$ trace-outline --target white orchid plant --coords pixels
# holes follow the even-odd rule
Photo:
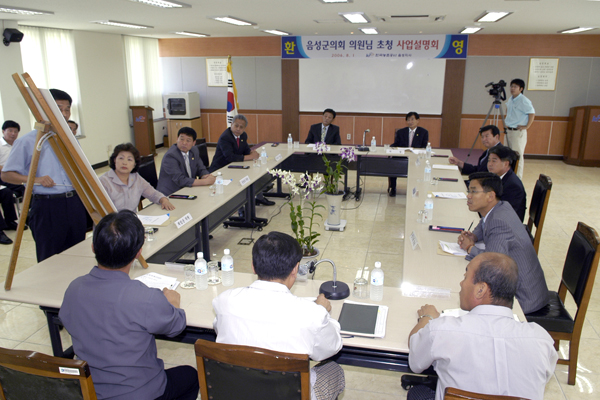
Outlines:
[[[323,160],[325,164],[326,170],[324,177],[324,183],[325,193],[335,195],[340,193],[339,186],[339,182],[343,173],[343,169],[348,167],[341,161],[345,160],[348,163],[356,160],[356,156],[354,151],[354,147],[342,147],[339,161],[335,162],[335,169],[332,165],[325,152],[329,150],[328,146],[323,142],[319,142],[315,144],[315,149],[319,155],[323,155]]]

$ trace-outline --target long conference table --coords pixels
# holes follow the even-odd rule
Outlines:
[[[432,176],[458,179],[457,183],[441,181],[435,186],[423,181],[425,159],[416,165],[417,156],[408,151],[404,154],[386,154],[383,147],[361,157],[378,157],[365,164],[381,163],[401,157],[403,164],[408,166],[403,273],[403,283],[449,289],[450,294],[444,298],[405,297],[401,288],[385,287],[382,302],[373,302],[366,298],[361,302],[387,305],[389,309],[385,338],[344,337],[344,347],[333,359],[342,364],[408,372],[408,334],[416,322],[416,310],[425,303],[434,304],[439,310],[459,307],[459,283],[462,279],[467,262],[463,257],[440,255],[437,250],[439,240],[456,241],[456,234],[428,231],[428,225],[417,222],[417,212],[422,209],[428,191],[465,191],[465,186],[458,170],[433,170]],[[171,200],[177,208],[170,212],[172,220],[177,220],[189,213],[192,218],[180,229],[173,223],[160,227],[154,241],[145,243],[141,254],[149,261],[149,268],[133,267],[129,275],[134,278],[150,272],[154,272],[184,280],[183,271],[168,268],[163,261],[184,253],[191,247],[202,248],[210,258],[208,234],[241,205],[253,213],[254,194],[272,180],[266,169],[275,168],[296,153],[309,154],[315,151],[303,144],[300,149],[288,149],[284,146],[273,147],[267,146],[269,160],[267,164],[247,169],[221,169],[224,179],[232,179],[231,183],[224,187],[224,194],[212,197],[207,187],[185,188],[177,193],[198,195],[196,200]],[[63,350],[59,329],[58,313],[65,291],[72,280],[89,272],[96,263],[91,248],[91,238],[61,253],[41,262],[16,275],[10,291],[0,292],[0,299],[38,305],[46,313],[54,356],[72,356],[72,349]],[[203,291],[176,289],[181,295],[181,306],[186,312],[188,328],[178,336],[170,340],[192,343],[199,338],[214,340],[212,299],[228,288],[218,285]],[[477,222],[478,216],[467,209],[465,201],[435,198],[433,224],[467,228],[471,221]],[[322,281],[309,280],[294,284],[292,291],[297,296],[316,297]],[[245,273],[235,273],[235,287],[247,286],[256,279],[256,275]],[[165,213],[156,204],[139,212],[146,215],[160,215]],[[338,319],[343,301],[332,301],[332,317]],[[448,158],[436,157],[431,159],[432,164],[448,165]],[[524,322],[524,316],[516,300],[513,312]],[[450,155],[450,150],[436,150],[437,155]],[[341,146],[331,146],[330,153],[339,153]],[[414,242],[408,239],[411,234],[418,244],[413,248]],[[185,246],[179,250],[173,243]],[[413,189],[419,193],[413,197]]]

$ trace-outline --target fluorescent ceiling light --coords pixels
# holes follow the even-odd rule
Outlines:
[[[264,32],[269,33],[274,35],[285,36],[290,35],[290,33],[283,31],[274,29],[272,30],[261,30]]]
[[[256,25],[256,23],[251,22],[242,20],[234,17],[228,16],[219,16],[215,17],[208,17],[209,19],[213,19],[218,21],[227,23],[239,26],[249,26]]]
[[[24,15],[52,15],[55,13],[54,12],[38,10],[17,7],[0,5],[0,12],[5,13],[17,14]]]
[[[349,22],[352,23],[369,23],[370,21],[364,14],[363,12],[351,12],[347,13],[338,13]]]
[[[505,17],[513,13],[511,12],[493,11],[486,11],[486,12],[479,16],[475,21],[476,22],[496,22]]]
[[[466,27],[461,31],[459,32],[462,34],[471,34],[476,33],[482,29],[484,29],[480,27]]]
[[[572,28],[565,30],[556,32],[559,33],[578,33],[595,29],[598,29],[594,27],[575,27],[577,28]]]
[[[105,20],[103,21],[91,21],[94,23],[105,25],[121,27],[135,29],[141,29],[154,28],[153,26],[149,26],[134,24],[116,21],[109,20]]]
[[[196,37],[207,37],[211,35],[200,33],[196,33],[184,31],[177,31],[179,32],[174,32],[175,34],[187,36]]]
[[[329,4],[332,3],[350,3],[353,1],[351,0],[318,0],[321,1],[323,3]]]
[[[377,28],[360,28],[361,31],[365,34],[372,35],[374,35],[378,34]]]
[[[137,2],[152,6],[163,8],[188,8],[192,7],[188,4],[178,2],[169,0],[128,0],[132,2]]]

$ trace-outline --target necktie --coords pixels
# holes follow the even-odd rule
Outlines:
[[[240,137],[236,137],[237,141],[237,145],[239,149],[240,143]]]
[[[484,156],[480,161],[480,165],[481,164],[485,161],[487,164],[487,160],[489,149],[487,149]]]
[[[323,126],[322,131],[321,142],[325,142],[325,138],[327,130],[327,127],[325,126]]]
[[[187,173],[190,178],[192,177],[190,164],[189,159],[189,153],[188,153],[184,155],[186,169]]]
[[[409,140],[408,147],[412,147],[412,142],[414,138],[415,130],[409,130]]]

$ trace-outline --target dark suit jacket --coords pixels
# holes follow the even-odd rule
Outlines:
[[[190,168],[192,173],[192,177],[188,177],[182,152],[177,148],[177,144],[173,144],[169,149],[163,158],[161,165],[160,173],[157,186],[157,190],[167,196],[179,190],[184,187],[191,187],[196,178],[200,178],[209,173],[202,161],[197,147],[193,146],[189,153]]]
[[[464,175],[469,175],[476,172],[488,172],[488,167],[487,167],[489,152],[487,148],[478,159],[478,164],[476,165],[465,163],[462,169],[461,173]],[[502,144],[499,141],[496,145]]]
[[[330,124],[327,130],[325,139],[325,143],[331,145],[341,145],[341,139],[338,126]],[[322,123],[311,125],[305,144],[316,143],[321,141]]]
[[[511,205],[517,214],[520,220],[523,221],[526,209],[526,193],[522,182],[518,176],[514,173],[512,169],[509,169],[502,179],[503,189],[503,195],[501,196],[501,200],[505,201],[511,204]]]
[[[488,215],[483,227],[483,217],[473,232],[480,242],[485,243],[485,251],[474,246],[465,259],[470,260],[482,252],[496,252],[508,255],[516,262],[519,270],[516,296],[525,314],[536,311],[548,304],[548,290],[543,271],[531,240],[523,224],[510,204],[500,200]]]
[[[224,167],[233,162],[237,162],[244,161],[244,156],[250,154],[251,150],[247,141],[248,137],[245,132],[240,135],[240,144],[238,148],[237,142],[230,128],[227,128],[220,137],[218,141],[216,151],[209,169],[212,172]]]
[[[428,141],[428,131],[421,127],[417,127],[415,134],[413,138],[413,142],[411,147],[416,148],[426,148]],[[409,127],[404,127],[406,128],[398,129],[395,133],[395,138],[392,147],[409,147]]]

